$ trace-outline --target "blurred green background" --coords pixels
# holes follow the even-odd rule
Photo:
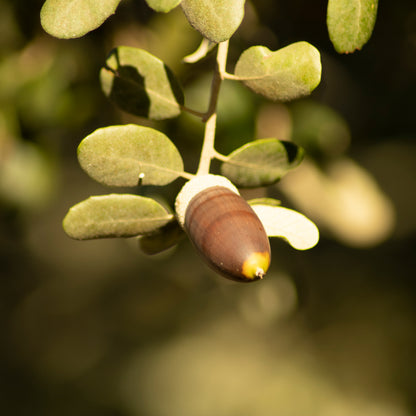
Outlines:
[[[251,139],[272,136],[302,143],[309,155],[303,164],[267,193],[306,214],[320,226],[321,242],[309,252],[296,252],[281,241],[272,241],[272,267],[265,280],[249,286],[230,282],[209,271],[186,240],[172,251],[151,257],[141,253],[135,240],[72,241],[64,233],[60,224],[69,207],[90,195],[114,192],[95,183],[78,166],[75,149],[83,137],[102,126],[129,122],[150,123],[118,111],[100,92],[98,73],[110,49],[120,44],[141,47],[163,59],[178,75],[184,85],[187,104],[205,111],[213,56],[193,66],[180,62],[199,45],[200,37],[190,28],[179,9],[165,15],[153,14],[142,0],[126,0],[102,27],[78,40],[57,40],[44,33],[39,23],[41,0],[0,0],[0,386],[0,411],[1,415],[228,416],[350,416],[399,416],[416,414],[416,286],[415,282],[416,208],[416,127],[414,98],[416,94],[416,6],[413,0],[381,2],[373,36],[363,50],[350,55],[338,56],[329,41],[325,24],[326,2],[256,0],[248,4],[245,21],[231,40],[229,69],[246,47],[261,43],[273,50],[299,40],[306,40],[321,50],[323,66],[322,82],[310,98],[285,105],[269,103],[232,81],[224,83],[219,106],[218,150],[228,152]],[[169,135],[181,151],[188,171],[196,170],[204,126],[192,116],[181,115],[178,119],[151,124]],[[149,188],[144,191],[172,202],[182,181],[164,189]],[[249,191],[248,198],[263,191]]]

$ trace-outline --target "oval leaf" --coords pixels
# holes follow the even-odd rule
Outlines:
[[[135,125],[125,125],[123,126],[112,126],[96,130],[82,141],[78,148],[78,159],[81,166],[91,177],[99,182],[109,186],[165,185],[171,182],[183,173],[183,164],[182,159],[176,147],[164,134],[151,128]]]
[[[54,194],[57,174],[51,162],[44,152],[31,142],[21,141],[6,143],[2,141],[8,139],[7,134],[0,138],[0,200],[2,204],[7,203],[20,208],[25,208],[30,210],[43,207],[50,202],[51,198]],[[5,133],[1,130],[0,135]]]
[[[305,250],[313,247],[319,242],[319,231],[315,224],[303,215],[293,210],[279,206],[255,204],[251,206],[262,222],[268,236],[281,238],[285,240],[294,248],[298,250]]]
[[[251,187],[266,186],[275,183],[291,169],[297,166],[303,158],[304,153],[303,149],[291,142],[283,141],[272,138],[270,139],[261,139],[248,143],[230,154],[227,161],[222,164],[221,169],[221,175],[228,177],[237,187]]]
[[[42,26],[46,32],[53,36],[66,39],[80,37],[93,30],[99,27],[108,17],[114,13],[121,0],[46,0],[41,10],[40,17]]]
[[[175,117],[179,115],[184,101],[183,93],[178,82],[172,72],[160,59],[141,49],[130,47],[118,47],[112,51],[106,61],[106,66],[101,69],[100,76],[101,86],[107,97],[125,111],[135,115],[142,116],[152,119],[166,119]]]
[[[338,53],[350,53],[361,48],[370,38],[375,24],[378,5],[378,0],[329,0],[327,12],[327,25],[330,39]]]
[[[101,196],[93,196],[71,207],[63,221],[63,227],[66,233],[72,238],[81,240],[102,238],[119,237],[131,237],[144,234],[149,233],[161,227],[170,221],[174,217],[165,208],[153,199],[135,195],[123,194],[112,194]]]
[[[332,236],[343,244],[359,248],[368,248],[381,243],[390,237],[396,226],[396,215],[395,208],[388,196],[383,192],[373,176],[356,162],[346,156],[327,161],[324,168],[308,160],[303,163],[300,168],[287,178],[280,186],[280,190],[298,207],[325,228]],[[385,154],[386,162],[389,158]]]
[[[166,13],[168,12],[177,6],[181,1],[182,0],[146,0],[146,4],[147,3],[149,7],[158,12],[162,12]]]
[[[239,27],[244,16],[244,6],[245,0],[182,0],[181,6],[186,17],[192,26],[206,38],[216,43],[219,43],[229,39]]]
[[[269,99],[274,100],[286,101],[308,95],[318,86],[321,76],[321,64],[319,51],[309,43],[301,41],[293,44],[273,52],[263,46],[254,46],[244,51],[238,60],[235,70],[235,75],[241,78],[244,84],[255,92],[264,96]]]
[[[139,239],[139,244],[140,248],[145,254],[152,255],[157,254],[166,250],[176,245],[181,239],[185,237],[185,232],[179,224],[176,219],[174,219],[165,225],[149,235],[144,236]]]
[[[351,136],[348,125],[344,119],[332,108],[316,101],[307,99],[295,102],[289,107],[293,125],[292,138],[293,141],[303,147],[308,155],[312,155],[320,159],[342,155],[350,144]]]

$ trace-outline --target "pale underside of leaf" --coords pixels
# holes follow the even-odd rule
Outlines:
[[[200,44],[196,50],[192,53],[188,55],[183,58],[183,61],[187,63],[195,63],[201,60],[206,57],[211,50],[216,46],[216,43],[211,41],[206,38],[203,38]]]
[[[293,210],[278,206],[256,204],[251,206],[262,222],[266,232],[269,237],[278,237],[284,239],[294,248],[298,250],[306,250],[315,246],[319,240],[319,231],[315,224],[303,215]]]
[[[93,30],[99,27],[108,17],[114,13],[121,0],[46,0],[41,10],[41,23],[45,31],[51,35],[60,38],[75,38],[80,37]]]
[[[111,194],[102,196],[93,196],[79,203],[71,208],[64,219],[63,224],[64,230],[71,238],[84,240],[88,239],[121,237],[131,237],[150,233],[164,225],[175,217],[158,203],[152,199],[135,195],[123,194]]]

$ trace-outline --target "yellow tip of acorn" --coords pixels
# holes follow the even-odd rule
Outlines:
[[[269,267],[270,263],[270,254],[267,252],[255,252],[250,255],[247,260],[243,263],[242,270],[242,274],[248,279],[256,280],[257,279],[262,279],[266,273]]]

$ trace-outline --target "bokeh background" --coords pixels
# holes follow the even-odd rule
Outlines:
[[[219,103],[218,150],[226,153],[254,138],[271,137],[296,141],[308,150],[304,163],[266,193],[306,214],[320,226],[321,239],[316,249],[298,253],[281,241],[272,241],[273,263],[265,281],[247,285],[229,282],[207,269],[187,240],[168,252],[153,256],[141,254],[136,240],[73,241],[65,235],[60,224],[70,206],[87,197],[116,191],[95,183],[77,165],[76,147],[85,135],[102,126],[131,122],[148,125],[149,121],[124,114],[107,101],[100,89],[98,73],[110,49],[121,44],[141,47],[163,59],[176,73],[184,86],[187,105],[206,110],[213,55],[194,65],[183,64],[182,58],[196,48],[200,40],[178,9],[166,15],[152,13],[143,0],[123,0],[116,13],[102,27],[80,39],[58,41],[45,33],[39,24],[40,0],[0,0],[0,413],[5,415],[172,416],[259,416],[404,416],[416,414],[416,263],[414,254],[416,243],[416,118],[416,6],[413,0],[381,2],[373,36],[360,52],[343,56],[336,54],[328,38],[325,22],[326,2],[256,0],[247,5],[246,18],[230,43],[229,71],[243,49],[260,43],[273,50],[299,40],[307,40],[322,52],[323,80],[311,97],[285,105],[267,102],[231,80],[224,83]],[[187,170],[194,171],[198,163],[203,127],[198,120],[185,114],[174,120],[150,124],[166,133],[182,152]],[[171,203],[183,182],[178,181],[166,188],[138,190]],[[265,195],[265,190],[251,190],[246,197]]]

